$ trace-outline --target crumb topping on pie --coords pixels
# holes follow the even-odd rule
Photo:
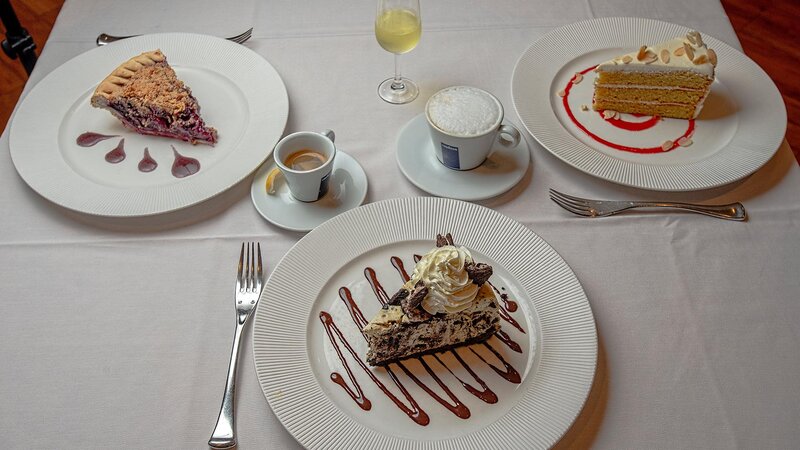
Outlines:
[[[121,64],[98,85],[91,99],[92,106],[108,110],[126,126],[140,133],[176,138],[194,143],[198,142],[212,144],[216,143],[216,129],[206,126],[199,114],[200,107],[188,86],[181,81],[168,63],[165,55],[159,49],[140,54]]]

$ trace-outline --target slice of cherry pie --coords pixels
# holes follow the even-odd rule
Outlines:
[[[179,79],[161,51],[156,50],[143,53],[123,63],[99,84],[91,99],[92,106],[108,110],[121,121],[124,126],[138,133],[179,139],[193,144],[200,143],[214,145],[217,141],[217,130],[207,126],[200,115],[200,106],[188,87]]]

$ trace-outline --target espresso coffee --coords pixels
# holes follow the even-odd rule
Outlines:
[[[502,107],[492,95],[480,89],[466,86],[456,86],[439,91],[430,98],[426,105],[428,118],[432,125],[447,134],[459,137],[471,137],[483,135],[497,129],[503,117]]]
[[[300,171],[309,171],[317,168],[323,165],[327,159],[323,154],[311,149],[305,148],[291,153],[283,162],[285,166],[293,170]]]

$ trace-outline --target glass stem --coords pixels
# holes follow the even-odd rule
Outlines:
[[[399,55],[395,53],[394,56],[394,78],[391,87],[394,90],[404,90],[405,88],[400,75],[398,65],[398,61]]]

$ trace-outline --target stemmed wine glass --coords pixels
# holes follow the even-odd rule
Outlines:
[[[419,90],[416,84],[407,78],[401,77],[398,68],[398,56],[415,48],[419,41],[421,33],[421,22],[419,0],[378,0],[378,4],[375,25],[375,34],[378,42],[386,51],[394,53],[395,69],[395,76],[382,82],[378,88],[379,96],[387,102],[394,104],[404,104],[412,101],[418,96]]]

